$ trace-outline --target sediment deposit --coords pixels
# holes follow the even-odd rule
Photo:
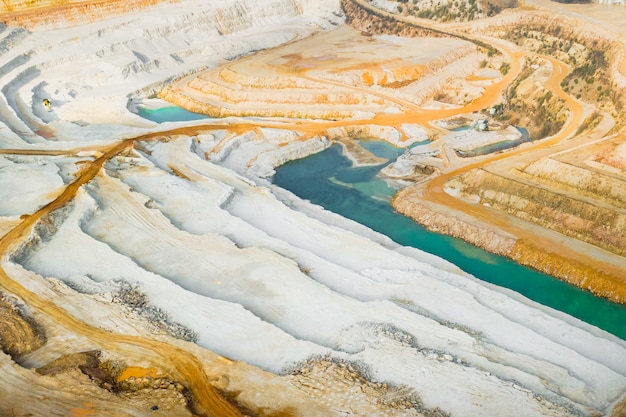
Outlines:
[[[161,97],[191,110],[214,117],[247,116],[330,119],[365,118],[378,113],[399,113],[422,102],[424,93],[431,91],[441,80],[434,75],[462,59],[464,68],[468,75],[477,65],[480,56],[470,43],[449,39],[442,39],[435,42],[422,38],[375,38],[363,35],[345,25],[340,29],[286,46],[277,51],[269,51],[178,80],[159,93]],[[456,78],[465,75],[455,71]]]

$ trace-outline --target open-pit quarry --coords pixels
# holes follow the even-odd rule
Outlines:
[[[384,235],[305,200],[271,182],[278,167],[339,145],[355,167],[381,167],[378,177],[398,190],[388,204],[428,229],[456,237],[574,285],[613,305],[616,322],[626,314],[626,229],[625,35],[610,22],[603,28],[583,15],[509,2],[454,1],[446,9],[435,3],[353,0],[101,1],[5,1],[0,7],[0,194],[0,416],[612,416],[626,416],[626,343],[622,332],[611,332],[470,275],[452,263],[419,249],[400,245]],[[371,152],[362,140],[385,142],[402,151],[393,161]],[[183,108],[197,115],[156,121],[141,115],[182,112]],[[626,13],[626,6],[614,4],[616,15]]]

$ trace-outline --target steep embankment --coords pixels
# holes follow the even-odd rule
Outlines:
[[[330,119],[366,118],[379,113],[397,113],[414,109],[448,77],[453,77],[450,67],[469,73],[476,68],[481,57],[472,44],[457,40],[437,40],[437,50],[430,39],[372,38],[346,26],[283,48],[278,51],[268,51],[183,78],[171,84],[159,93],[162,98],[191,110],[215,117],[246,116]],[[464,63],[463,70],[456,65],[460,60]],[[435,76],[445,72],[443,79]],[[411,84],[411,91],[403,89]],[[456,72],[455,77],[464,75]]]
[[[8,25],[34,28],[67,27],[73,25],[79,25],[90,21],[94,21],[134,12],[157,4],[160,0],[83,0],[23,1],[5,0],[0,7],[0,21]]]
[[[156,4],[143,12],[114,17],[81,27],[79,39],[68,31],[46,31],[7,27],[0,33],[0,44],[4,51],[11,50],[11,54],[5,54],[1,61],[0,72],[2,83],[0,122],[10,130],[7,134],[15,145],[25,142],[44,144],[46,138],[59,133],[66,139],[79,140],[87,134],[93,139],[112,139],[122,132],[120,125],[147,127],[146,121],[130,113],[125,108],[131,93],[138,91],[141,96],[153,94],[169,81],[183,74],[216,64],[222,59],[232,59],[252,51],[270,48],[298,37],[304,37],[315,31],[339,21],[337,6],[330,2],[314,3],[285,1],[262,5],[249,1],[218,4],[194,1],[182,5]],[[93,65],[98,67],[96,74],[90,70]],[[267,32],[269,26],[281,29]],[[107,129],[93,127],[109,124]],[[193,37],[193,30],[203,35]]]
[[[478,196],[478,202],[521,218],[606,249],[622,256],[626,255],[626,231],[622,230],[626,218],[622,208],[624,204],[623,197],[624,183],[618,179],[570,165],[550,159],[544,159],[523,169],[521,179],[509,178],[484,170],[475,170],[449,182],[449,186],[461,192],[461,196],[470,199]],[[532,183],[523,181],[524,177],[536,180]],[[593,183],[589,184],[589,176],[594,176]],[[580,197],[575,199],[572,194]]]
[[[20,312],[19,306],[3,297],[0,301],[0,333],[1,337],[0,344],[0,349],[7,354],[10,355],[13,360],[18,361],[21,357],[38,349],[45,344],[45,337],[39,325],[21,311]]]

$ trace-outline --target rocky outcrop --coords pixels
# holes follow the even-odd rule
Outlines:
[[[558,278],[578,287],[589,291],[598,296],[606,298],[614,302],[624,304],[626,303],[626,288],[622,285],[614,284],[620,281],[621,276],[612,272],[605,271],[600,268],[591,267],[586,263],[569,257],[565,258],[557,253],[539,247],[532,242],[524,240],[518,240],[509,256],[517,262]]]
[[[27,1],[7,0],[0,5],[0,20],[6,24],[35,28],[65,27],[69,25],[78,24],[107,18],[128,13],[157,4],[160,0],[132,0],[70,1],[63,2],[53,1]]]
[[[45,344],[46,338],[42,328],[30,317],[25,314],[15,303],[10,301],[5,296],[0,296],[0,349],[5,353],[11,356],[13,360],[19,361],[20,357],[36,350]]]
[[[517,240],[511,236],[506,236],[476,225],[470,223],[457,217],[441,213],[430,208],[426,205],[414,199],[410,199],[404,198],[403,191],[400,191],[393,199],[391,204],[397,211],[407,216],[412,218],[433,232],[449,235],[466,241],[493,253],[504,256],[511,256]]]
[[[554,251],[550,251],[538,246],[533,242],[491,230],[472,221],[431,209],[428,205],[413,199],[405,199],[401,190],[394,198],[392,204],[397,211],[413,219],[432,231],[445,234],[462,239],[492,253],[507,257],[521,264],[553,276],[605,298],[618,303],[626,303],[626,286],[614,284],[620,281],[621,277],[613,271],[607,271],[594,267],[583,261],[566,257]]]
[[[533,223],[603,248],[622,256],[626,256],[626,214],[596,201],[583,198],[578,194],[569,194],[558,188],[540,187],[514,179],[505,177],[483,169],[476,169],[451,181],[449,185],[460,192],[463,197],[494,208]]]
[[[312,397],[320,401],[330,401],[334,409],[346,409],[353,406],[372,415],[383,414],[393,416],[414,417],[447,417],[451,415],[438,408],[427,408],[417,392],[407,386],[400,386],[368,380],[368,370],[363,368],[356,363],[334,359],[330,358],[312,358],[298,366],[287,375],[286,379]]]

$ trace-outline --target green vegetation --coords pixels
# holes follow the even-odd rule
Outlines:
[[[514,7],[518,4],[516,0],[499,0],[487,1],[467,0],[410,0],[396,0],[398,4],[398,12],[404,14],[426,19],[442,22],[456,22],[467,21],[495,15],[505,8]]]
[[[537,62],[527,62],[519,76],[513,82],[505,92],[505,105],[502,113],[495,117],[500,120],[508,120],[510,124],[524,126],[529,132],[531,137],[535,140],[550,136],[558,132],[564,124],[567,117],[567,110],[564,101],[558,97],[554,96],[550,91],[544,90],[523,95],[518,93],[518,89],[522,82],[532,75],[534,71],[531,66]]]
[[[481,50],[489,56],[499,55],[500,51],[487,43],[458,34],[446,31],[423,26],[416,23],[401,22],[382,13],[362,8],[358,3],[348,0],[342,0],[341,4],[346,16],[346,20],[349,25],[358,22],[358,29],[366,31],[370,33],[380,33],[393,34],[410,37],[419,36],[452,37],[468,41],[474,43]]]
[[[577,62],[571,72],[562,82],[562,87],[569,92],[575,93],[587,101],[592,102],[594,101],[599,103],[605,101],[610,98],[611,87],[608,83],[609,79],[607,72],[608,64],[605,57],[605,52],[600,50],[590,50],[583,62]]]
[[[505,62],[503,63],[502,63],[499,70],[504,75],[508,74],[508,73],[510,70],[510,63],[506,62]]]
[[[577,98],[590,103],[596,103],[606,110],[613,108],[619,109],[621,105],[620,92],[615,92],[611,85],[611,81],[608,71],[609,66],[606,53],[610,50],[610,45],[605,41],[582,39],[575,37],[571,32],[557,24],[553,24],[548,30],[542,27],[517,27],[509,29],[506,38],[530,50],[554,57],[571,65],[572,69],[561,85],[565,92]]]

